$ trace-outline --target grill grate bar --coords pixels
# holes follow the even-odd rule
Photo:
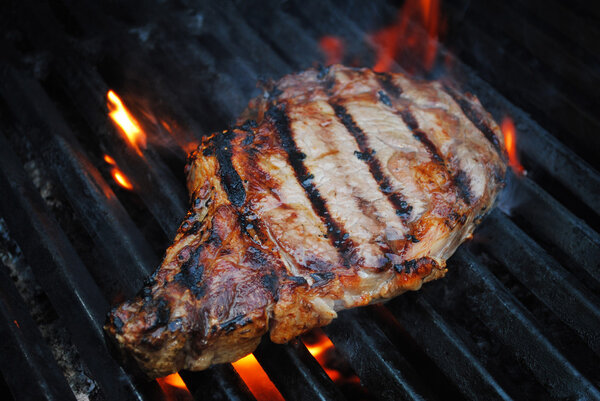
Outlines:
[[[29,184],[24,171],[19,165],[6,139],[0,135],[0,186],[3,195],[0,199],[0,209],[13,235],[33,270],[37,280],[51,301],[54,307],[60,314],[88,368],[101,387],[104,394],[108,399],[131,400],[143,400],[145,391],[162,394],[157,387],[147,386],[143,388],[124,372],[123,368],[112,359],[105,356],[109,354],[103,336],[102,324],[108,304],[102,295],[63,232],[50,215],[36,190]]]
[[[499,45],[497,38],[490,36],[495,28],[491,25],[481,26],[481,17],[469,14],[465,15],[450,2],[447,2],[447,11],[453,19],[454,26],[460,26],[460,30],[453,41],[457,47],[457,56],[474,65],[485,80],[497,86],[520,106],[535,114],[537,119],[541,121],[545,126],[552,127],[555,133],[563,133],[563,137],[573,146],[577,146],[579,153],[597,167],[596,156],[600,144],[595,135],[600,126],[600,122],[589,112],[581,109],[577,100],[569,99],[562,89],[548,84],[552,80],[542,75],[545,70],[539,67],[539,60],[527,63],[528,56],[518,53],[523,51],[519,43],[512,42],[501,47],[502,51],[498,51]],[[520,76],[519,84],[511,77]],[[505,34],[497,34],[496,36],[505,38]],[[559,77],[553,79],[558,81]]]
[[[600,74],[588,60],[575,56],[572,47],[579,44],[565,43],[555,39],[548,34],[551,32],[543,32],[533,20],[529,25],[527,30],[520,30],[516,26],[522,26],[524,10],[517,6],[508,2],[501,2],[494,0],[487,5],[486,11],[499,17],[493,20],[490,25],[495,26],[515,42],[520,44],[527,52],[545,66],[541,73],[547,72],[558,75],[570,83],[560,90],[568,97],[571,102],[576,103],[579,107],[588,106],[590,99],[583,99],[575,100],[575,98],[585,98],[588,93],[589,85],[600,82]]]
[[[525,223],[525,231],[530,232],[539,240],[546,242],[553,248],[550,252],[557,251],[570,263],[566,267],[573,272],[578,267],[584,270],[600,285],[600,235],[553,198],[533,181],[527,178],[518,179],[509,171],[507,190],[500,196],[507,200],[500,199],[500,205],[506,202],[509,215],[517,220],[517,224]],[[506,199],[515,196],[516,200]]]
[[[2,347],[3,362],[0,367],[4,377],[7,381],[11,391],[18,399],[55,400],[75,401],[75,398],[54,358],[50,349],[46,344],[36,324],[30,315],[27,306],[21,297],[8,274],[7,267],[0,262],[0,336],[3,340]]]
[[[535,13],[537,17],[543,20],[557,30],[566,35],[570,38],[571,42],[579,45],[585,48],[589,54],[600,54],[600,43],[596,40],[600,36],[600,32],[596,22],[591,15],[577,15],[574,9],[574,4],[565,4],[560,1],[532,0],[517,0],[518,5],[531,12]]]
[[[557,315],[564,323],[573,328],[595,353],[600,355],[600,340],[597,334],[600,330],[600,310],[597,306],[600,302],[594,295],[553,259],[544,252],[541,247],[525,234],[513,223],[496,211],[490,214],[478,232],[478,239],[485,251],[497,260],[533,293],[541,301]],[[498,246],[498,244],[513,244],[510,246]]]
[[[290,401],[311,400],[344,400],[342,394],[302,343],[297,339],[286,345],[278,345],[272,343],[265,337],[254,354],[258,361],[285,399]]]
[[[460,279],[466,280],[469,284],[469,295],[466,299],[487,327],[515,352],[518,357],[529,367],[531,371],[553,396],[564,398],[571,398],[600,399],[600,392],[567,361],[533,323],[535,319],[525,311],[523,307],[485,267],[475,262],[473,257],[466,249],[461,249],[451,260],[451,267]]]
[[[183,186],[179,183],[151,147],[143,151],[143,159],[122,139],[116,135],[116,128],[112,127],[105,113],[105,100],[102,95],[107,93],[108,88],[101,80],[99,76],[90,69],[77,70],[80,64],[70,63],[58,68],[60,79],[65,88],[64,92],[68,93],[72,100],[69,104],[63,105],[63,109],[74,106],[80,116],[84,117],[88,125],[89,132],[107,132],[100,140],[107,153],[116,160],[118,166],[130,180],[134,182],[135,191],[169,238],[173,236],[177,228],[180,219],[185,213],[185,207],[187,199]],[[99,160],[103,154],[97,154]],[[161,191],[156,191],[157,187],[161,187]],[[79,77],[74,81],[73,76]],[[99,149],[95,153],[101,153]]]
[[[224,400],[235,401],[257,401],[246,385],[230,364],[214,366],[207,370],[201,372],[181,371],[180,374],[195,400],[209,400],[220,401]]]
[[[424,400],[436,399],[430,393],[429,389],[425,386],[412,367],[392,344],[381,330],[368,315],[368,311],[355,309],[343,312],[343,318],[335,320],[323,329],[336,347],[348,361],[354,369],[369,392],[379,399],[384,400]]]
[[[444,374],[448,376],[464,395],[473,400],[478,400],[484,398],[488,400],[507,400],[511,399],[475,356],[471,352],[461,339],[436,311],[433,305],[428,302],[424,297],[419,297],[413,304],[406,302],[390,301],[386,305],[415,341],[419,344],[438,366],[443,367]]]
[[[243,3],[237,6],[243,7],[241,10],[234,8],[230,2],[219,2],[217,7],[221,7],[224,12],[232,14],[236,13],[239,20],[242,14],[245,16],[245,20],[257,33],[261,40],[269,44],[280,57],[297,68],[306,68],[310,66],[313,60],[319,60],[321,56],[318,54],[316,44],[313,39],[309,37],[295,16],[284,13],[281,9],[281,2],[270,0],[263,3],[263,7],[255,7],[249,3]],[[269,22],[272,21],[284,21],[286,22],[277,24],[275,32]],[[279,71],[276,75],[280,75]]]
[[[153,261],[143,254],[151,253],[150,246],[139,236],[137,246],[129,246],[127,242],[136,237],[130,233],[122,234],[122,229],[117,226],[108,227],[96,224],[89,224],[87,228],[94,239],[117,239],[115,243],[109,247],[105,253],[106,260],[112,262],[109,266],[105,265],[98,266],[109,277],[124,276],[117,280],[120,289],[125,293],[120,295],[131,296],[138,291],[146,277],[158,263],[158,259]],[[77,158],[70,155],[72,148],[64,138],[55,135],[50,138],[49,143],[42,143],[41,146],[51,146],[57,142],[63,146],[48,148],[43,156],[49,167],[53,168],[59,165],[44,156],[57,153],[62,154],[61,159],[71,159],[71,164],[61,169],[59,175],[64,182],[66,192],[75,185],[68,178],[73,175],[75,180],[82,176],[91,181],[82,180],[88,189],[101,188],[95,197],[96,203],[89,205],[90,197],[82,197],[76,191],[68,196],[80,218],[87,219],[91,216],[102,216],[114,218],[120,215],[106,201],[110,199],[116,202],[116,198],[106,183],[99,177],[97,172],[89,173],[95,170],[79,151]],[[233,385],[229,379],[238,375],[233,371],[218,380],[217,384],[226,386],[228,390],[220,389],[227,394],[237,394],[234,389],[238,389],[238,395],[234,397],[242,397],[243,391],[237,384],[242,379],[236,380]],[[134,260],[139,261],[137,267],[130,263],[124,263],[122,255],[117,252],[121,246],[129,253]],[[41,99],[45,96],[40,88],[34,89],[33,84],[26,93],[32,93],[36,95],[33,101]],[[100,329],[105,319],[104,313],[108,310],[108,305],[99,309],[102,315],[96,317],[96,323]],[[118,222],[122,223],[129,218],[123,210],[123,216]],[[59,309],[61,315],[67,312],[63,309]],[[14,83],[19,80],[15,76]],[[83,171],[78,176],[77,171]],[[96,267],[88,266],[90,270]],[[103,289],[109,291],[114,289]],[[161,393],[159,389],[155,390]]]
[[[67,42],[56,33],[61,31],[60,25],[52,24],[53,19],[44,17],[39,23],[34,19],[35,28],[28,32],[39,32],[29,39],[40,51],[52,45],[58,57],[52,68],[50,81],[59,86],[66,96],[71,99],[70,103],[62,107],[69,112],[75,112],[86,120],[90,133],[99,133],[101,145],[94,144],[91,153],[101,153],[95,155],[98,159],[102,159],[101,146],[119,163],[119,168],[136,182],[136,191],[145,196],[142,199],[147,201],[146,206],[163,229],[173,234],[184,211],[181,204],[185,202],[186,195],[172,174],[153,152],[147,152],[144,163],[123,140],[115,138],[115,129],[107,119],[106,98],[104,97],[109,89],[92,67],[71,49],[57,45]],[[78,134],[82,144],[90,143],[92,136],[82,132]],[[154,191],[157,181],[160,181],[162,191]],[[44,33],[39,35],[40,29]]]
[[[114,260],[112,274],[104,272],[105,266],[96,266],[96,274],[100,277],[106,277],[109,282],[119,277],[118,283],[131,295],[141,286],[144,278],[158,262],[158,258],[144,245],[145,240],[103,178],[72,139],[72,134],[57,114],[42,90],[35,83],[21,79],[16,73],[11,73],[0,91],[6,100],[10,100],[10,106],[21,122],[35,124],[37,130],[28,136],[34,143],[48,169],[54,174],[55,182],[62,186],[64,193],[91,236],[107,258]],[[16,94],[28,95],[26,99],[19,99]]]

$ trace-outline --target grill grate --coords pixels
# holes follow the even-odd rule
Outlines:
[[[6,40],[0,47],[8,61],[0,69],[0,214],[57,315],[60,325],[66,327],[88,373],[100,388],[94,399],[121,400],[160,400],[166,398],[156,382],[140,382],[109,355],[101,328],[110,305],[133,295],[156,266],[186,209],[186,196],[182,175],[186,146],[208,132],[226,127],[244,108],[249,98],[258,94],[255,80],[273,78],[307,67],[323,57],[316,42],[325,34],[345,38],[347,54],[370,66],[375,53],[364,32],[397,12],[387,2],[267,2],[259,7],[242,3],[205,4],[132,2],[121,6],[68,0],[24,1],[1,11]],[[442,51],[439,58],[451,63],[451,72],[499,120],[508,114],[516,121],[521,159],[529,171],[528,177],[509,176],[501,210],[494,210],[477,231],[475,240],[463,245],[450,261],[447,278],[385,304],[342,313],[325,331],[357,374],[372,399],[600,399],[600,298],[600,216],[600,175],[597,169],[597,121],[589,115],[595,95],[585,79],[598,83],[598,61],[588,53],[598,45],[586,37],[572,52],[567,44],[581,39],[570,25],[563,27],[556,15],[563,13],[567,21],[581,21],[581,30],[592,36],[597,29],[579,6],[567,10],[555,0],[538,15],[531,3],[514,0],[469,6],[455,0],[444,3],[452,26],[459,20],[461,25],[447,36],[455,52]],[[0,267],[0,330],[5,358],[0,364],[3,379],[16,399],[74,399],[73,393],[3,263]],[[344,400],[352,396],[334,384],[301,341],[276,346],[265,339],[254,354],[285,400]],[[140,117],[145,127],[156,133],[141,159],[117,134],[107,117],[105,94],[110,87],[148,99],[137,107],[159,113],[153,117],[179,127],[174,137],[150,117]],[[195,399],[251,400],[255,398],[230,364],[202,371],[180,373]],[[53,203],[42,197],[24,166],[33,160],[52,187]],[[103,155],[108,154],[136,186],[130,193],[113,184]],[[503,20],[521,21],[529,31],[502,24]],[[536,75],[535,63],[553,67]],[[557,102],[544,109],[549,92]],[[477,69],[473,70],[454,57],[454,53]],[[555,33],[564,27],[565,40]]]

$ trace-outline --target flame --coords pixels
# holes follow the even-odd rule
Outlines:
[[[517,174],[525,174],[525,169],[520,163],[518,159],[516,144],[516,130],[513,122],[510,117],[505,117],[502,122],[501,127],[502,132],[504,137],[505,146],[508,154],[509,160],[509,164]]]
[[[231,364],[246,384],[251,392],[256,398],[259,401],[284,401],[284,399],[268,377],[266,373],[262,368],[252,353]]]
[[[330,339],[326,336],[322,330],[314,330],[313,334],[317,336],[316,342],[309,343],[309,342],[302,340],[308,350],[323,368],[332,381],[337,382],[341,377],[340,371],[333,369],[329,368],[327,362],[327,351],[334,348],[334,346]]]
[[[111,173],[113,177],[118,184],[124,188],[129,190],[133,190],[133,186],[126,176],[117,168],[114,168]]]
[[[112,165],[116,165],[116,163],[114,159],[108,155],[104,155],[104,159],[107,163]]]
[[[117,167],[116,162],[111,156],[104,154],[104,161],[113,166],[111,170],[111,174],[113,178],[118,184],[124,188],[132,191],[134,187],[130,181],[121,170]]]
[[[165,395],[165,398],[170,401],[191,401],[194,399],[178,372],[170,375],[157,379],[157,381],[162,390]]]
[[[371,39],[376,48],[376,61],[373,69],[378,72],[390,71],[394,61],[402,55],[406,56],[408,60],[419,60],[427,72],[432,69],[436,57],[438,48],[438,36],[440,32],[440,7],[439,0],[407,0],[399,11],[397,18],[394,24],[378,31],[371,35]]]
[[[146,148],[146,136],[136,119],[131,114],[127,109],[121,100],[114,91],[109,90],[107,94],[108,102],[109,115],[114,122],[116,123],[129,142],[140,156],[142,156],[141,148]]]
[[[20,328],[19,324],[17,320],[13,320],[13,322],[17,327],[17,328],[21,329]]]
[[[328,65],[336,64],[342,62],[344,57],[345,45],[342,39],[334,36],[323,36],[319,41],[319,46],[321,50],[325,56],[325,64]]]

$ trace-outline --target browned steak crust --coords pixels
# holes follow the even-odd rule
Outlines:
[[[191,200],[191,207],[162,263],[138,297],[113,309],[105,328],[123,352],[131,356],[148,375],[156,378],[184,368],[198,371],[216,363],[231,362],[252,351],[267,331],[274,342],[283,343],[314,327],[329,324],[339,310],[388,299],[445,274],[445,262],[493,204],[505,174],[503,142],[499,128],[475,97],[467,97],[437,82],[418,82],[400,74],[377,74],[370,70],[333,66],[327,69],[311,70],[282,78],[268,95],[254,100],[244,116],[253,118],[232,129],[211,135],[191,154],[186,169]]]

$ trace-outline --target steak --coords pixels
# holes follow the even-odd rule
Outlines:
[[[252,101],[235,127],[206,137],[189,158],[186,168],[190,207],[162,263],[136,298],[111,310],[105,329],[124,354],[132,358],[149,377],[160,377],[181,369],[202,370],[213,364],[232,362],[253,351],[266,332],[275,343],[284,343],[315,327],[328,324],[340,310],[384,301],[409,290],[418,290],[423,283],[444,276],[446,261],[492,206],[504,180],[506,168],[503,138],[497,125],[476,99],[439,82],[416,81],[401,74],[382,73],[336,65],[286,76],[266,90],[264,95]]]

